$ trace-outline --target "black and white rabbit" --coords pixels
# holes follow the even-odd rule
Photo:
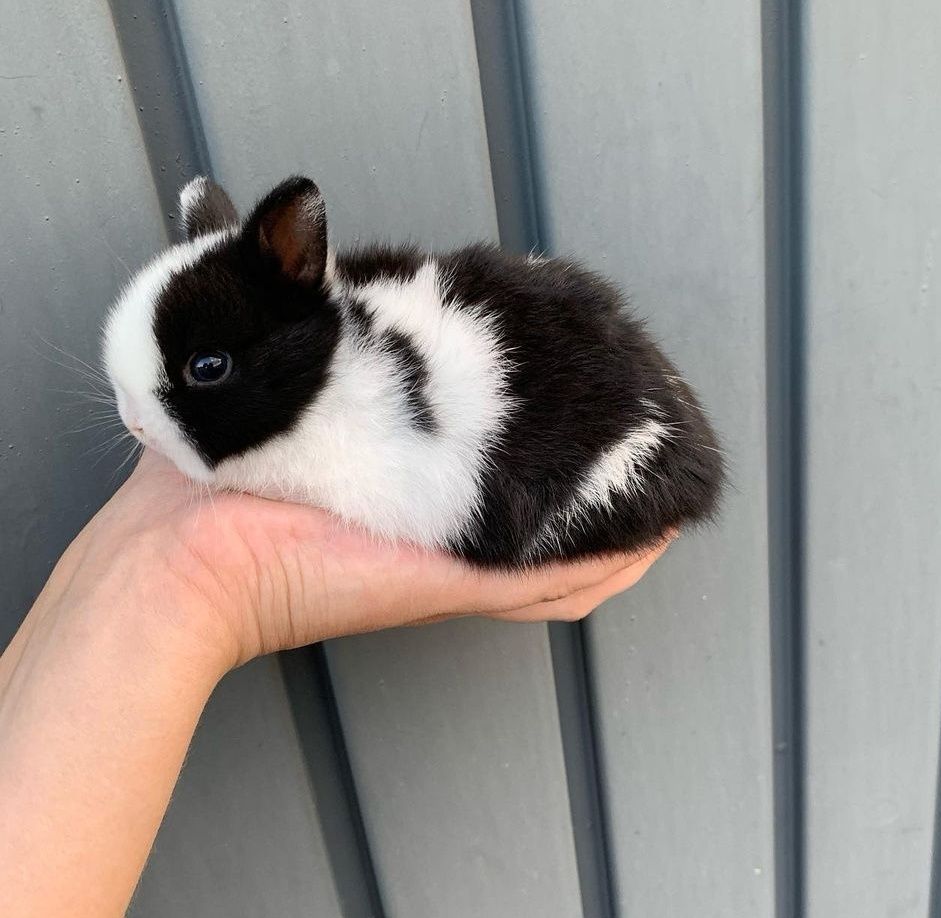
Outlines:
[[[723,476],[720,449],[696,398],[607,282],[566,260],[516,257],[489,245],[475,245],[442,255],[406,248],[375,247],[335,253],[328,248],[325,204],[314,182],[295,176],[272,190],[242,224],[226,192],[204,177],[189,181],[180,196],[181,217],[189,240],[160,254],[131,280],[111,310],[104,331],[104,363],[124,422],[133,434],[171,459],[187,475],[209,485],[315,504],[378,535],[444,549],[476,564],[515,567],[637,548],[655,541],[671,528],[708,517],[715,507]]]

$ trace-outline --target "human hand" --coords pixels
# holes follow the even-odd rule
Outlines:
[[[261,654],[352,633],[473,614],[514,621],[575,620],[586,615],[606,599],[636,583],[663,552],[671,539],[634,556],[621,555],[573,564],[555,564],[525,573],[487,572],[445,555],[409,545],[384,543],[318,509],[233,493],[203,495],[164,458],[146,450],[133,474],[72,544],[55,575],[73,591],[98,593],[110,582],[151,626],[181,632],[210,651],[223,671]]]

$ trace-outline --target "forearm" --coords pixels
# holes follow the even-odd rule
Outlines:
[[[4,916],[37,915],[102,916],[123,914],[155,836],[201,711],[221,671],[213,660],[171,628],[162,628],[166,612],[141,608],[142,594],[132,581],[122,585],[112,580],[68,603],[69,590],[57,590],[55,575],[0,663],[0,884]]]

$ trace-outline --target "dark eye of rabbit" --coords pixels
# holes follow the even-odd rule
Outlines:
[[[227,353],[220,351],[208,351],[194,353],[187,364],[184,375],[188,384],[194,386],[214,385],[223,381],[230,375],[232,363],[231,358]]]

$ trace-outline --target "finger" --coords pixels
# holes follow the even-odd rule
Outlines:
[[[658,558],[674,536],[672,532],[664,536],[661,542],[628,555],[618,554],[576,563],[555,563],[521,573],[515,572],[494,574],[478,570],[468,570],[469,579],[466,599],[474,608],[456,610],[488,614],[507,613],[536,605],[564,599],[584,590],[597,586],[636,564],[643,564],[652,553]]]
[[[515,621],[576,621],[582,619],[609,598],[635,585],[666,550],[668,543],[664,542],[637,560],[608,577],[600,583],[575,592],[567,596],[500,613],[494,613],[492,617]]]
[[[672,532],[660,543],[626,556],[622,555],[603,560],[600,565],[596,561],[552,566],[563,571],[565,578],[561,580],[555,571],[538,570],[524,573],[497,573],[463,568],[458,575],[461,581],[459,590],[454,578],[438,584],[444,590],[431,602],[426,596],[409,603],[412,610],[410,615],[395,624],[412,626],[470,615],[481,615],[515,621],[543,621],[549,619],[573,619],[582,617],[609,596],[634,584],[666,547]],[[574,577],[584,576],[585,567],[594,582],[580,589],[569,589]],[[512,599],[518,596],[524,597],[524,601],[513,604]],[[597,570],[607,573],[599,577]],[[521,586],[524,577],[528,581]]]
[[[450,612],[417,617],[404,622],[397,627],[406,627],[411,628],[430,624],[434,624],[459,618],[464,618],[471,617],[471,613],[448,613]]]

